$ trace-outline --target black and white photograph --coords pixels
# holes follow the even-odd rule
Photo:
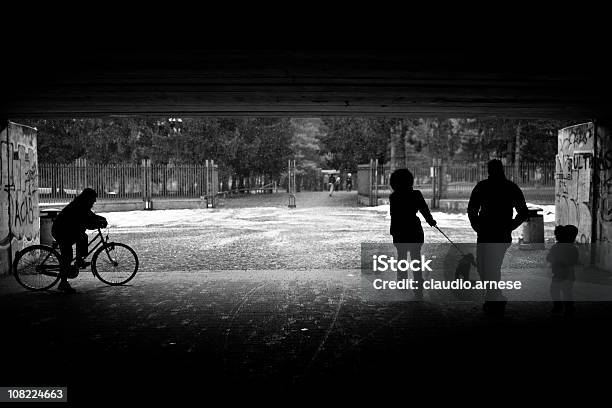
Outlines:
[[[405,28],[399,45],[396,31],[346,33],[346,43],[319,33],[282,46],[262,41],[256,49],[237,42],[228,47],[209,47],[215,37],[155,42],[181,21],[178,12],[168,11],[150,42],[105,37],[69,43],[36,30],[34,41],[21,38],[29,28],[26,19],[5,31],[0,88],[0,404],[39,402],[87,406],[95,404],[194,406],[259,400],[290,405],[312,399],[319,405],[337,398],[346,404],[394,395],[407,404],[421,394],[432,402],[440,395],[494,393],[492,403],[533,387],[557,399],[583,379],[597,389],[611,362],[608,329],[612,318],[612,79],[606,59],[609,44],[573,37],[569,21],[554,26],[566,33],[558,38],[508,34],[498,41],[479,29],[453,39],[453,33],[421,37]],[[63,26],[69,38],[79,37],[78,30]]]

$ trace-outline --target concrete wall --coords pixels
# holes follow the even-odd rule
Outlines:
[[[556,183],[555,202],[556,224],[561,225],[571,224],[578,227],[579,233],[576,241],[583,243],[592,243],[593,223],[592,211],[593,207],[593,160],[595,141],[595,131],[594,124],[590,122],[562,129],[558,133],[558,152],[556,158],[556,168],[555,175]]]
[[[597,266],[606,270],[612,270],[612,128],[607,124],[586,123],[559,130],[556,178],[556,225],[574,224],[579,228],[578,242],[592,243],[591,261]]]
[[[179,209],[203,209],[207,208],[206,200],[198,199],[155,199],[152,203],[152,210]],[[97,213],[106,212],[114,212],[135,211],[144,210],[144,202],[140,200],[124,201],[100,201],[96,202],[92,210]],[[43,211],[47,209],[56,209],[61,210],[67,203],[44,203],[40,205],[40,210]]]
[[[12,260],[16,252],[29,245],[39,243],[38,169],[36,134],[35,129],[10,122],[0,123],[0,165],[1,177],[0,202],[0,274],[9,273]]]
[[[371,173],[370,166],[366,164],[361,164],[363,165],[358,165],[358,169],[356,181],[354,187],[358,192],[358,194],[364,196],[369,197],[370,191],[370,177]]]
[[[595,203],[596,207],[595,228],[597,239],[595,258],[596,265],[609,271],[612,270],[612,126],[599,124],[598,123],[596,136],[597,164],[597,173],[594,179],[597,195]]]

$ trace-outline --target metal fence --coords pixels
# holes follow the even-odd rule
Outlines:
[[[214,202],[219,194],[224,198],[237,197],[246,194],[273,193],[287,188],[287,172],[275,177],[267,175],[253,175],[246,177],[232,173],[226,169],[220,169],[211,159],[202,164],[175,165],[151,164],[150,160],[144,160],[139,164],[99,164],[89,163],[85,160],[78,160],[73,163],[66,164],[48,163],[39,164],[39,197],[41,203],[62,203],[69,202],[87,186],[97,190],[99,201],[134,200],[151,201],[157,199],[173,199],[205,198]],[[297,191],[319,191],[323,189],[323,176],[320,169],[301,169],[297,168],[295,179]]]
[[[39,201],[50,203],[71,201],[84,187],[91,187],[97,191],[99,200],[150,200],[156,198],[199,198],[216,195],[218,187],[218,167],[212,160],[200,165],[153,165],[146,159],[140,164],[96,164],[88,163],[84,160],[79,160],[74,163],[68,164],[39,164]]]
[[[506,177],[516,183],[522,190],[527,200],[548,201],[553,203],[555,194],[555,163],[538,163],[529,162],[518,165],[520,166],[509,165],[504,166]],[[468,198],[473,188],[477,182],[488,177],[487,167],[485,163],[474,167],[462,166],[441,166],[441,170],[444,178],[441,183],[441,194],[445,196],[444,198]]]
[[[227,169],[223,168],[219,170],[219,194],[226,198],[237,197],[247,194],[265,194],[280,191],[278,190],[289,191],[289,171],[284,171],[279,175],[273,176],[266,174],[253,174],[250,176],[244,176],[233,173]],[[296,163],[293,176],[293,181],[296,192],[307,191],[321,191],[325,189],[324,182],[324,177],[320,168],[302,168]]]
[[[457,164],[410,168],[415,177],[414,188],[422,191],[425,197],[431,199],[468,199],[472,190],[478,181],[485,179],[488,175],[486,163],[480,164]],[[544,162],[540,163],[526,162],[517,166],[511,165],[503,166],[507,178],[515,182],[522,190],[527,200],[553,203],[555,194],[555,163]],[[375,159],[369,164],[360,165],[358,172],[358,190],[360,195],[369,196],[371,205],[376,205],[378,198],[385,198],[392,192],[389,181],[392,172],[389,165],[379,165]]]
[[[150,169],[150,185],[151,197],[178,198],[195,198],[202,197],[217,191],[218,180],[216,174],[216,168],[212,169],[217,166],[203,165],[178,165],[174,166],[162,165],[152,165]]]

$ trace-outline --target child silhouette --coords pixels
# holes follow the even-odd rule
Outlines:
[[[393,238],[393,243],[397,250],[398,259],[406,259],[409,252],[411,259],[421,259],[421,248],[424,241],[424,232],[416,212],[420,211],[430,226],[435,226],[436,222],[433,218],[420,190],[413,190],[414,177],[408,169],[398,169],[391,174],[390,182],[393,192],[390,196],[390,210],[391,220],[390,233]],[[416,299],[422,300],[423,280],[422,271],[414,271],[414,280],[418,283],[415,292]],[[407,272],[398,271],[398,280],[407,278]]]
[[[554,305],[552,311],[554,314],[563,312],[567,316],[573,315],[574,311],[573,288],[575,277],[574,267],[578,262],[579,254],[574,242],[578,233],[578,229],[573,225],[567,225],[565,226],[556,226],[554,232],[557,242],[551,248],[546,259],[551,264],[552,274],[552,278],[550,290],[551,297]]]

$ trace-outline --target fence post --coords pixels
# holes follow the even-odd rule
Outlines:
[[[369,205],[374,206],[378,205],[378,169],[379,165],[378,163],[378,159],[370,159],[369,174],[369,181],[368,179],[369,187]]]
[[[204,167],[205,192],[206,208],[216,208],[217,204],[218,176],[217,170],[215,167],[214,160],[210,160],[206,159]]]
[[[373,202],[374,186],[375,182],[374,169],[374,159],[370,159],[368,173],[368,192],[369,206],[374,206]]]
[[[150,208],[153,209],[152,196],[152,164],[150,159],[147,159],[147,180],[146,178],[147,186],[147,198],[149,202]]]
[[[217,203],[218,197],[217,199],[218,185],[218,167],[219,166],[215,165],[214,160],[210,160],[211,168],[211,202],[212,208],[216,208],[217,207]]]
[[[289,195],[288,200],[289,198],[288,208],[296,208],[295,185],[295,160],[288,160],[288,191]]]
[[[87,170],[87,159],[85,158],[83,159],[82,160],[82,167],[81,171],[83,175],[83,188],[88,187],[89,187],[88,183]]]
[[[440,159],[434,158],[432,161],[432,165],[430,174],[432,181],[432,193],[431,208],[439,208],[440,195],[441,191],[440,173]]]
[[[141,175],[142,173],[142,193],[144,204],[144,210],[152,210],[153,206],[152,207],[151,194],[151,164],[150,159],[143,159],[142,162]]]
[[[438,203],[438,207],[440,204],[440,200],[447,197],[448,184],[447,179],[448,167],[448,163],[440,158],[439,169],[439,174]]]
[[[210,186],[209,175],[209,160],[207,159],[206,158],[205,162],[203,170],[204,170],[204,180],[205,188],[204,195],[206,203],[206,206],[208,209],[209,205]]]

